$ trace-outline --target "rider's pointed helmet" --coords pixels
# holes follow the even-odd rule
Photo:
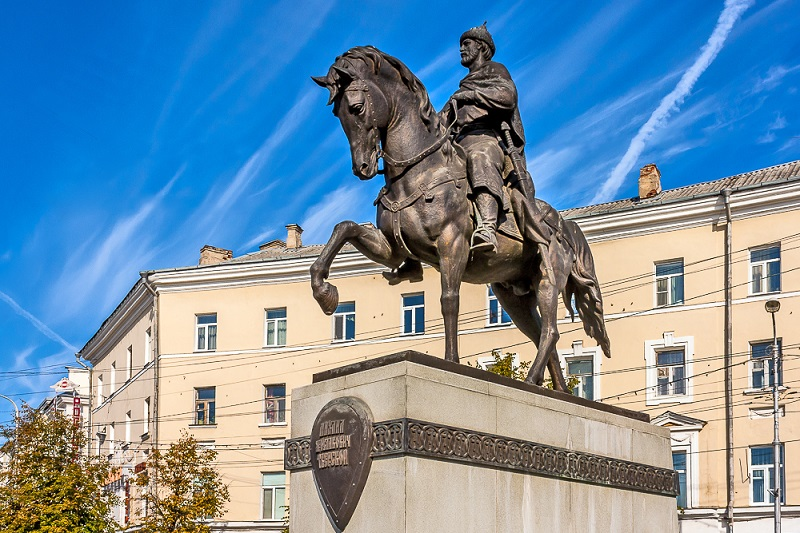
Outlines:
[[[462,42],[468,38],[481,41],[487,44],[490,50],[491,58],[495,53],[496,49],[491,35],[486,26],[487,22],[485,20],[482,25],[471,28],[462,34],[459,41]]]

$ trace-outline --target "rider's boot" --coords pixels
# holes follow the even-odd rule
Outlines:
[[[423,277],[422,264],[416,259],[407,258],[398,268],[390,272],[383,272],[382,275],[388,281],[390,285],[396,285],[403,281],[416,282],[422,281]]]
[[[497,225],[498,207],[498,200],[490,193],[484,190],[479,193],[476,199],[475,203],[479,213],[480,223],[473,233],[471,249],[483,252],[496,253],[497,249],[496,229]]]

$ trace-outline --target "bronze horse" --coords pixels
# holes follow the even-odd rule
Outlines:
[[[538,352],[525,381],[541,386],[547,366],[556,390],[567,390],[556,351],[558,297],[560,292],[569,309],[572,297],[587,334],[595,339],[610,358],[610,345],[603,319],[602,299],[589,246],[577,223],[563,219],[549,205],[537,199],[541,212],[550,212],[559,231],[548,250],[552,274],[544,268],[537,244],[498,233],[498,253],[489,255],[470,252],[470,238],[475,226],[470,209],[465,163],[460,148],[451,140],[448,127],[440,121],[420,80],[400,61],[372,47],[355,47],[336,59],[327,75],[313,80],[329,90],[334,115],[338,117],[350,144],[353,173],[365,181],[383,172],[386,182],[377,201],[377,228],[346,221],[337,224],[326,246],[310,269],[313,295],[326,314],[334,313],[338,303],[338,290],[325,280],[335,255],[348,242],[370,259],[395,270],[406,258],[415,258],[436,268],[441,274],[441,303],[445,332],[445,359],[459,362],[457,343],[460,283],[490,284],[496,296],[517,327],[537,345]],[[512,206],[523,200],[519,191],[510,190]],[[385,170],[379,170],[379,158],[383,158]]]

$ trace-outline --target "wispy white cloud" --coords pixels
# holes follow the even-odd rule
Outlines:
[[[565,174],[567,169],[575,163],[579,153],[579,149],[573,145],[558,149],[550,149],[532,158],[528,161],[528,166],[531,170],[536,185],[540,187],[545,187],[551,182],[557,179]]]
[[[255,178],[260,175],[276,151],[278,151],[286,141],[294,136],[298,129],[305,121],[309,114],[312,103],[316,100],[317,90],[309,89],[302,95],[276,125],[273,131],[258,148],[238,170],[229,184],[220,190],[217,186],[211,190],[196,213],[200,218],[199,224],[203,231],[208,234],[213,232],[218,225],[224,220],[224,215],[229,211]],[[195,219],[190,221],[195,227]]]
[[[752,94],[773,90],[779,86],[787,75],[796,71],[800,70],[800,64],[791,67],[787,67],[782,65],[776,65],[769,68],[765,76],[758,79],[755,84],[752,90]]]
[[[365,203],[367,199],[363,197],[365,189],[356,183],[342,186],[331,192],[321,199],[317,204],[313,205],[306,211],[306,215],[301,225],[304,229],[304,233],[309,242],[326,241],[333,226],[344,219],[347,215],[353,213],[354,206]]]
[[[774,142],[777,138],[775,132],[787,128],[787,122],[785,118],[782,114],[778,114],[771,124],[767,128],[765,133],[756,139],[757,144],[768,144]]]
[[[626,152],[596,195],[592,198],[591,203],[600,203],[612,199],[622,185],[625,177],[635,164],[653,133],[664,126],[673,112],[677,112],[699,78],[712,63],[722,48],[735,23],[752,4],[754,0],[726,0],[725,6],[709,39],[702,49],[699,56],[683,75],[674,89],[664,98],[632,140]]]
[[[58,343],[67,349],[73,352],[77,352],[77,347],[74,346],[29,312],[21,307],[16,301],[3,291],[0,291],[0,299],[9,305],[14,312],[29,322],[40,332],[50,339]]]

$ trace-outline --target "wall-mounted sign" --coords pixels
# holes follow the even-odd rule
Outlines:
[[[317,489],[329,519],[338,531],[343,531],[351,518],[365,486],[371,465],[370,454],[373,440],[372,417],[370,410],[361,400],[351,397],[337,398],[325,405],[318,415],[314,423],[310,440],[310,455],[313,474]]]

